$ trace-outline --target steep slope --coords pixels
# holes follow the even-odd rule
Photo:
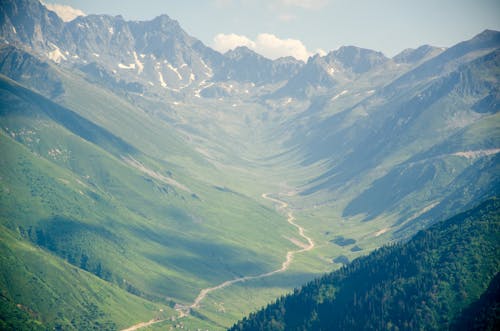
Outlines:
[[[360,100],[356,99],[349,106],[338,105],[338,98],[325,103],[311,115],[319,117],[317,113],[324,116],[334,109],[335,113],[319,121],[314,116],[310,119],[315,135],[308,138],[312,144],[304,147],[309,153],[313,153],[310,162],[329,154],[342,156],[345,152],[341,146],[357,144],[360,153],[368,140],[377,142],[376,134],[395,143],[399,143],[392,134],[385,135],[388,128],[399,133],[407,131],[411,117],[420,114],[444,97],[466,98],[471,97],[478,101],[487,96],[496,89],[494,82],[498,80],[497,65],[497,52],[493,52],[500,47],[500,42],[495,42],[500,33],[490,34],[490,40],[483,42],[489,46],[486,51],[487,55],[483,55],[483,44],[479,43],[479,48],[469,48],[466,54],[460,53],[469,60],[461,67],[453,60],[443,63],[444,59],[451,57],[448,53],[455,54],[463,48],[460,44],[451,48],[438,56],[440,60],[435,57],[405,74],[379,91]],[[425,68],[436,62],[453,69],[445,74],[439,75],[439,72],[432,71],[433,78],[427,77],[415,81],[411,86],[407,85],[405,77],[424,76]],[[339,136],[345,136],[355,138],[340,144]],[[483,40],[483,33],[471,40],[469,44],[476,45],[475,39]],[[476,108],[474,101],[459,108]],[[378,151],[380,147],[373,146],[368,152]],[[456,128],[459,123],[450,123],[450,129]],[[349,97],[354,92],[348,91],[343,98]],[[435,111],[436,115],[443,117],[442,111]],[[313,142],[318,140],[320,144],[312,147]],[[405,121],[398,125],[397,120]],[[383,146],[387,141],[379,142]],[[459,93],[453,97],[452,92]],[[323,136],[329,139],[318,139]],[[436,135],[435,129],[432,135]],[[401,143],[407,145],[407,141]],[[496,91],[491,94],[496,95]]]
[[[92,193],[76,182],[68,182],[64,185],[58,185],[55,181],[64,179],[73,180],[68,172],[33,154],[21,144],[14,142],[2,132],[0,136],[0,149],[5,157],[1,159],[2,177],[0,201],[1,217],[1,271],[0,282],[2,300],[0,304],[2,311],[2,328],[7,330],[30,329],[37,327],[44,330],[56,327],[70,330],[93,329],[107,329],[111,330],[128,325],[137,319],[151,319],[161,306],[139,298],[99,278],[103,274],[98,272],[100,263],[95,261],[100,258],[87,250],[88,256],[84,266],[75,261],[74,251],[66,249],[59,258],[48,251],[57,244],[53,233],[48,238],[34,223],[33,219],[46,212],[49,207],[54,214],[61,210],[74,214],[90,213],[88,209],[97,208],[91,198],[85,195]],[[88,240],[102,249],[99,226],[81,223],[80,241]],[[64,229],[59,229],[66,236],[72,236],[68,220]],[[77,209],[71,209],[69,201],[78,201]],[[37,182],[29,186],[30,191],[26,192],[24,182]],[[95,236],[84,236],[85,231],[93,232]],[[50,226],[50,221],[45,219],[44,226]],[[109,269],[103,266],[102,273]],[[174,314],[170,309],[167,314]],[[82,190],[87,191],[82,196]]]
[[[316,330],[401,329],[424,329],[429,330],[446,329],[462,310],[479,298],[495,275],[500,271],[500,257],[498,253],[500,233],[499,203],[497,199],[487,201],[473,209],[418,233],[409,242],[382,248],[363,258],[358,259],[340,270],[309,283],[292,294],[281,298],[264,309],[239,322],[230,330],[295,330],[312,329]]]
[[[97,113],[89,112],[89,103],[82,97],[88,87],[82,82],[61,75],[65,94],[61,98],[74,105],[87,119],[3,77],[0,85],[2,133],[6,143],[2,146],[3,164],[2,168],[1,223],[11,231],[20,233],[22,238],[77,267],[142,298],[167,304],[188,303],[197,296],[201,288],[213,286],[239,275],[251,275],[273,270],[292,245],[286,238],[294,237],[294,230],[286,225],[278,214],[243,195],[207,183],[206,172],[204,182],[191,177],[177,165],[161,160],[171,150],[182,149],[183,158],[196,154],[177,140],[164,140],[165,133],[155,134],[160,128],[169,129],[164,125],[152,125],[144,114],[122,101],[119,107],[108,104],[113,94],[93,94],[92,103],[104,97],[108,106],[94,109]],[[275,236],[266,239],[266,243],[256,247],[251,245],[266,227],[268,232],[279,231],[285,237]],[[19,142],[31,152],[30,162],[18,161],[15,150],[22,149]],[[135,132],[150,131],[136,140],[128,134],[137,125]],[[2,269],[2,277],[15,277],[16,269]],[[14,291],[19,285],[7,284],[5,290]],[[27,305],[30,300],[24,291],[20,296]],[[143,120],[134,122],[129,119],[140,115]],[[157,158],[148,157],[143,151],[152,152]],[[71,301],[67,306],[78,311]],[[176,163],[175,155],[167,157]],[[118,324],[116,315],[110,320]],[[46,313],[35,307],[34,312]],[[234,234],[229,239],[226,230]],[[119,117],[126,119],[116,123]]]
[[[360,144],[366,146],[371,142],[370,149],[358,149],[358,155],[353,155],[345,161],[345,167],[357,172],[378,165],[381,159],[396,151],[416,145],[413,149],[421,151],[395,168],[371,187],[372,193],[389,200],[396,205],[406,192],[394,192],[383,197],[378,194],[383,190],[389,193],[388,187],[399,187],[409,193],[422,189],[411,185],[424,185],[428,181],[437,178],[447,178],[443,175],[436,174],[443,163],[447,164],[448,173],[452,168],[457,177],[462,171],[463,167],[477,167],[477,173],[484,173],[472,161],[495,157],[499,145],[498,109],[479,113],[474,110],[474,105],[484,98],[498,93],[496,85],[500,78],[493,70],[500,65],[499,58],[500,52],[496,51],[478,59],[436,82],[408,103],[402,105],[397,118],[404,118],[404,122],[400,119],[394,124],[395,117],[389,118],[379,131],[369,136]],[[446,192],[435,192],[428,196],[430,202],[449,194],[453,194],[454,190],[463,191],[462,187],[451,187],[448,181],[441,185]],[[369,210],[355,207],[359,200],[354,200],[346,209],[344,215],[349,216],[356,212],[367,212]],[[382,210],[389,210],[394,207],[386,203],[372,201],[364,205],[371,209],[375,205]],[[476,151],[481,157],[468,159],[466,151]],[[421,139],[415,144],[415,140],[424,130],[428,130],[425,135],[428,142]],[[352,165],[360,160],[366,161],[353,170]],[[433,190],[439,190],[440,186],[435,180],[432,184]],[[431,146],[432,151],[427,152],[425,146]],[[479,151],[491,151],[485,154],[481,155]],[[470,139],[463,139],[466,134]],[[417,197],[411,197],[414,202]],[[431,170],[427,174],[425,169]],[[465,163],[462,167],[459,162]]]
[[[0,48],[0,72],[14,80],[31,85],[34,90],[53,99],[64,93],[61,80],[57,76],[52,69],[49,64],[39,60],[38,58],[22,50],[10,45],[2,45]]]
[[[356,220],[371,221],[383,217],[394,217],[394,230],[403,223],[407,234],[434,220],[450,216],[459,205],[465,208],[470,207],[485,196],[499,194],[496,188],[500,142],[498,114],[499,51],[498,34],[487,31],[438,55],[372,94],[345,90],[333,97],[317,97],[309,109],[299,115],[293,125],[297,127],[287,145],[304,154],[304,166],[321,162],[327,163],[327,170],[306,186],[303,194],[313,201],[335,198],[346,202],[340,205],[336,200],[334,209],[343,208],[342,217]],[[443,73],[433,72],[433,78],[424,75],[423,69],[435,64],[448,69]],[[413,79],[410,88],[407,78],[422,75],[420,80]],[[470,191],[474,194],[462,194]]]

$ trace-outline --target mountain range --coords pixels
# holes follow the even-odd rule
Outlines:
[[[164,14],[150,21],[127,21],[120,16],[96,15],[80,16],[66,23],[37,0],[3,0],[0,9],[0,265],[0,329],[115,330],[145,323],[150,328],[222,329],[304,283],[348,264],[331,278],[375,258],[357,259],[388,243],[407,241],[422,229],[439,229],[441,222],[498,196],[500,137],[500,32],[488,30],[447,49],[428,45],[406,50],[391,58],[373,50],[348,45],[303,62],[290,57],[270,60],[243,46],[221,54],[186,33],[178,23]],[[492,254],[492,266],[473,292],[474,300],[479,299],[499,269],[498,254]],[[407,248],[397,244],[373,254],[401,254]],[[472,304],[472,298],[449,315],[448,325]],[[497,226],[498,203],[490,203],[488,210]]]

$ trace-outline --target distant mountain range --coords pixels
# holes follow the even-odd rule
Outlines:
[[[488,30],[447,49],[424,45],[389,58],[379,52],[348,45],[302,62],[290,57],[270,60],[243,46],[221,54],[190,35],[165,14],[150,21],[126,21],[121,16],[89,15],[65,22],[36,0],[3,0],[0,6],[0,250],[0,329],[115,330],[150,321],[152,328],[222,329],[304,283],[348,264],[345,270],[324,276],[355,285],[351,273],[407,251],[405,244],[384,248],[363,260],[355,259],[395,240],[418,244],[419,231],[438,224],[426,233],[444,242],[445,220],[488,201],[487,207],[473,210],[476,220],[483,211],[496,221],[500,183],[500,32]],[[453,319],[476,323],[459,314],[466,308],[487,316],[491,312],[480,304],[465,307],[484,292],[482,300],[491,303],[491,290],[485,292],[498,267],[498,253],[482,262],[495,264],[485,273],[468,269],[478,281],[469,300],[459,305],[443,290],[450,308],[447,321],[428,325],[451,325]],[[468,231],[459,239],[493,247],[499,243],[483,234],[489,229],[473,230],[473,225],[464,220]],[[354,287],[320,286],[309,302],[314,306],[332,298],[339,290],[351,294]],[[314,325],[313,310],[323,322],[323,312],[313,309],[296,328]],[[289,317],[272,310],[277,329]],[[424,306],[433,312],[422,316],[435,316],[436,305]],[[459,241],[450,246],[468,250]],[[390,310],[399,305],[392,295]],[[391,319],[390,329],[403,324]]]
[[[391,63],[406,64],[415,64],[443,50],[426,45],[416,50],[406,50],[392,59],[386,58],[382,53],[350,46],[341,48],[322,57],[317,55],[309,60],[307,64],[290,57],[271,61],[243,46],[221,55],[186,33],[177,22],[164,14],[150,21],[126,21],[120,16],[95,15],[81,16],[69,22],[64,22],[54,13],[35,1],[8,1],[0,8],[2,17],[1,37],[4,42],[18,43],[34,51],[45,58],[62,65],[79,68],[90,76],[100,75],[90,68],[99,66],[101,74],[106,76],[108,84],[111,80],[140,83],[139,91],[155,87],[174,92],[199,93],[210,83],[231,81],[261,85],[290,81],[278,94],[303,96],[304,91],[309,87],[316,89],[321,87],[330,88],[338,81],[351,80],[356,76]]]
[[[22,43],[54,62],[69,66],[80,66],[84,68],[95,63],[99,65],[108,77],[118,80],[136,81],[142,84],[145,88],[156,87],[178,92],[188,89],[192,92],[203,88],[209,80],[220,81],[234,80],[239,82],[270,83],[285,79],[301,66],[301,62],[291,58],[272,61],[264,58],[245,47],[240,48],[223,55],[207,47],[203,43],[187,34],[177,22],[164,15],[145,22],[125,21],[121,16],[93,15],[79,17],[72,21],[65,23],[55,13],[48,10],[38,2],[29,1],[9,2],[2,6],[0,15],[4,18],[2,26],[2,40]],[[30,17],[24,16],[29,11]]]

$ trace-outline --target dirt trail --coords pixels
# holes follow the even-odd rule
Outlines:
[[[236,283],[246,282],[245,281],[263,278],[271,276],[275,274],[283,272],[287,270],[292,262],[295,255],[296,254],[312,250],[315,246],[313,240],[304,233],[304,228],[294,222],[295,220],[292,211],[287,211],[287,221],[297,229],[300,236],[305,239],[308,243],[307,245],[298,245],[302,249],[288,251],[286,254],[286,258],[281,267],[275,270],[257,275],[241,277],[226,281],[216,286],[208,288],[202,289],[194,301],[190,306],[178,306],[177,310],[180,318],[184,317],[190,314],[191,309],[198,308],[200,304],[208,294]],[[275,198],[269,197],[269,193],[265,193],[260,196],[265,199],[273,202],[279,205],[279,210],[284,210],[288,207],[288,203]],[[132,331],[163,321],[161,320],[152,320],[148,322],[143,322],[135,325],[121,331]]]
[[[220,289],[224,288],[233,284],[271,276],[278,273],[286,271],[289,267],[295,254],[312,250],[315,246],[313,240],[304,233],[304,228],[294,222],[295,218],[292,212],[288,210],[287,217],[287,222],[297,228],[299,235],[305,239],[308,242],[308,246],[304,245],[302,249],[290,251],[287,252],[285,260],[280,268],[266,273],[252,276],[246,276],[226,281],[216,286],[208,288],[202,289],[199,294],[191,305],[187,307],[183,307],[178,309],[181,317],[188,315],[190,310],[194,308],[198,308],[202,300],[210,293]],[[273,202],[279,205],[279,210],[284,210],[288,207],[287,203],[278,199],[270,197],[268,193],[262,194],[262,198]]]
[[[120,331],[134,331],[151,325],[157,323],[164,321],[165,320],[157,319],[153,319],[147,322],[142,322],[122,330]]]

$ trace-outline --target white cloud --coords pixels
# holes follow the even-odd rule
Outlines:
[[[311,56],[317,53],[322,54],[326,53],[323,50],[319,49],[313,52],[307,50],[306,46],[299,40],[295,39],[281,39],[272,34],[266,33],[261,33],[253,40],[245,36],[231,33],[232,34],[217,34],[214,39],[213,48],[223,53],[229,50],[234,49],[240,46],[245,46],[254,51],[270,59],[276,59],[280,57],[292,56],[297,59],[305,61]]]
[[[258,35],[256,41],[256,47],[255,51],[269,58],[273,59],[285,56],[292,56],[298,59],[306,61],[310,54],[307,50],[303,43],[299,40],[295,39],[281,39],[272,34],[264,33]]]
[[[299,7],[307,9],[318,9],[326,5],[328,1],[329,0],[279,0],[283,5]]]
[[[63,21],[67,22],[72,20],[79,16],[85,16],[86,14],[82,11],[80,10],[67,5],[53,4],[43,3],[44,6],[48,9],[56,13]]]
[[[220,33],[222,34],[217,34],[214,38],[214,48],[219,51],[223,53],[229,50],[234,49],[240,46],[245,46],[251,49],[255,49],[255,43],[247,37],[242,35],[232,34],[234,33],[228,34],[224,34]]]

